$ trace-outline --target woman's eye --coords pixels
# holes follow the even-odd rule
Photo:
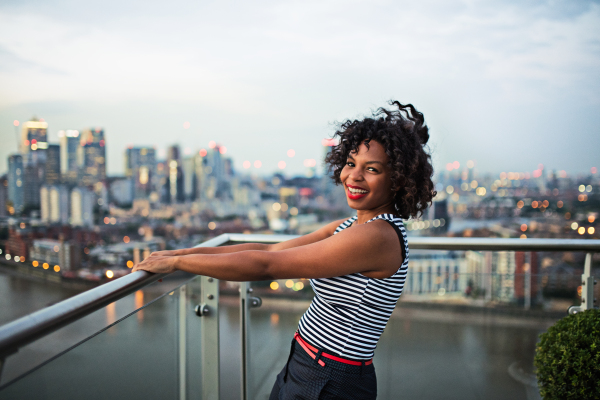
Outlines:
[[[378,170],[372,167],[370,167],[367,169],[374,172],[378,172]]]
[[[347,166],[354,167],[354,163],[349,161],[346,163]]]

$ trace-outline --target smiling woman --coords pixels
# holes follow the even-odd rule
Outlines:
[[[312,303],[301,319],[293,340],[289,358],[276,380],[269,399],[375,399],[378,391],[372,360],[377,343],[402,292],[406,278],[409,258],[408,242],[402,220],[423,212],[435,194],[431,177],[433,172],[429,155],[423,147],[429,138],[422,114],[412,106],[391,102],[398,109],[391,111],[381,108],[370,118],[344,122],[336,135],[341,139],[327,158],[336,182],[343,185],[349,206],[356,210],[356,217],[335,221],[310,234],[277,244],[245,244],[215,248],[204,247],[154,253],[133,269],[165,273],[180,270],[227,280],[240,281],[309,278],[315,295]]]

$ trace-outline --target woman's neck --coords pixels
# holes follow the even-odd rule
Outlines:
[[[387,213],[391,214],[395,214],[396,211],[393,203],[388,203],[374,209],[364,210],[357,210],[357,219],[356,224],[363,224],[375,217],[381,214]]]

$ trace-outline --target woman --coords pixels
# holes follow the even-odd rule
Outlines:
[[[411,104],[403,105],[395,101],[389,104],[398,108],[393,110],[381,108],[370,118],[345,122],[335,134],[339,140],[326,159],[336,183],[344,186],[349,206],[357,211],[355,216],[347,220],[335,221],[310,234],[278,244],[245,244],[213,248],[196,248],[154,253],[133,269],[161,273],[167,273],[180,270],[231,281],[252,281],[309,277],[316,297],[301,319],[293,341],[289,359],[277,377],[270,399],[376,399],[376,380],[372,359],[376,345],[402,291],[406,276],[409,252],[402,220],[422,214],[435,195],[431,179],[433,172],[430,156],[424,148],[429,136],[423,117]]]

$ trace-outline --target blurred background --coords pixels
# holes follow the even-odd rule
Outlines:
[[[369,115],[392,99],[412,104],[426,116],[438,194],[431,208],[419,219],[404,221],[410,238],[420,236],[599,239],[600,168],[600,1],[334,1],[236,2],[220,1],[125,2],[108,0],[96,5],[67,0],[35,1],[2,1],[0,9],[0,302],[0,323],[5,323],[81,292],[128,274],[132,266],[156,250],[190,247],[223,233],[306,234],[335,219],[352,216],[342,189],[334,185],[322,164],[339,122]],[[537,336],[580,300],[584,253],[571,252],[422,251],[412,251],[408,282],[389,331],[389,343],[405,341],[401,356],[385,355],[397,369],[407,368],[402,359],[431,361],[415,374],[398,389],[380,385],[384,398],[393,398],[397,389],[425,398],[447,398],[449,382],[462,382],[453,393],[462,399],[497,393],[500,398],[526,398]],[[307,280],[255,283],[255,290],[267,299],[258,319],[262,338],[279,327],[283,349],[312,293]],[[458,373],[451,365],[457,342],[467,363]],[[146,304],[141,293],[116,308],[136,310]],[[103,323],[113,323],[119,314],[114,307],[96,316]],[[237,284],[221,282],[224,296],[236,297]],[[255,393],[268,390],[271,374],[266,372]],[[155,288],[146,294],[146,300],[161,291]],[[143,313],[135,328],[143,332]],[[235,335],[235,317],[231,329],[222,335]]]

